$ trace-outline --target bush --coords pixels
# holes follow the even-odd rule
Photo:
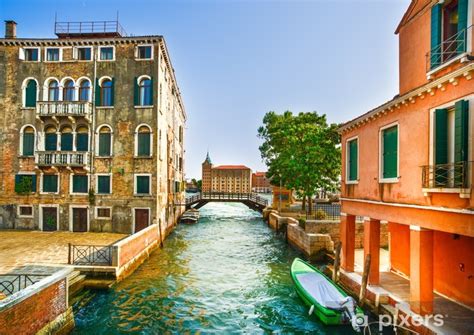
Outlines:
[[[299,226],[303,229],[305,229],[306,219],[303,218],[299,218],[298,220]]]
[[[318,209],[315,214],[316,221],[317,220],[325,220],[327,217],[327,215],[325,211],[321,209]]]

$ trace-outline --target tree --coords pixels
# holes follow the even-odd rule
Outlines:
[[[267,177],[277,186],[280,182],[287,188],[295,190],[308,199],[309,215],[312,211],[311,200],[319,188],[334,191],[337,186],[341,168],[340,137],[338,133],[336,124],[327,124],[326,115],[319,115],[315,112],[293,115],[289,110],[280,115],[270,111],[263,117],[263,125],[258,130],[258,136],[264,141],[259,148],[262,158],[268,167]]]

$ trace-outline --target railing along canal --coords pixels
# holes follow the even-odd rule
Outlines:
[[[77,245],[69,244],[68,260],[68,264],[79,265],[88,265],[111,266],[112,264],[112,251],[113,247],[110,245]]]
[[[11,295],[26,288],[27,287],[34,284],[40,280],[45,277],[49,275],[35,274],[2,274],[0,277],[0,292],[6,295]]]

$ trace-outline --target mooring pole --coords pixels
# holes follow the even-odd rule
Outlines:
[[[367,254],[365,261],[360,291],[359,298],[359,303],[361,307],[364,303],[366,291],[367,284],[368,282],[368,278],[370,270],[371,256],[370,254]]]
[[[339,240],[336,244],[335,253],[335,257],[333,271],[332,278],[333,282],[337,282],[339,278],[340,256],[342,245],[342,244]]]

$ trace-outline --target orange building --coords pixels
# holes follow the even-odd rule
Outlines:
[[[396,31],[399,38],[399,93],[395,98],[341,126],[342,142],[342,208],[341,219],[342,269],[346,274],[354,271],[355,216],[364,216],[364,255],[371,253],[370,286],[380,286],[397,298],[409,302],[411,311],[421,315],[435,313],[434,297],[456,301],[456,306],[463,305],[474,309],[474,194],[473,190],[474,128],[474,71],[473,42],[474,0],[448,0],[444,1],[412,0]],[[381,273],[379,265],[380,222],[388,222],[390,235],[390,273]],[[405,292],[394,293],[384,278],[400,279],[400,283],[409,283]],[[359,274],[353,273],[346,277],[360,279]]]
[[[260,172],[256,171],[258,172],[252,173],[252,191],[256,192],[265,193],[270,193],[272,190],[272,184],[271,186],[270,181],[266,176],[266,172]]]
[[[251,176],[252,174],[251,169],[243,165],[223,165],[214,167],[211,161],[208,153],[205,160],[202,164],[202,191],[205,192],[239,193],[251,193]]]

